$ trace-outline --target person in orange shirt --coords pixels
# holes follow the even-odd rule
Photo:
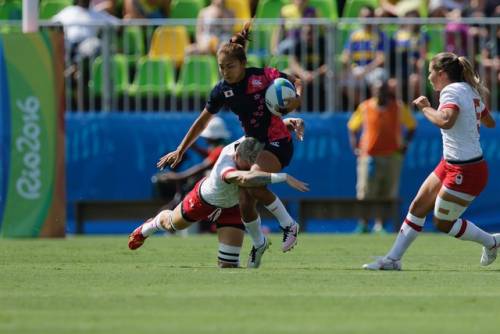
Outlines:
[[[357,181],[356,190],[358,199],[372,199],[397,198],[399,189],[399,182],[403,156],[414,134],[416,126],[416,121],[409,109],[402,101],[396,98],[396,92],[397,82],[395,78],[382,81],[376,81],[371,88],[373,97],[362,102],[350,118],[348,125],[350,143],[354,153],[357,157]],[[368,221],[362,220],[358,223],[357,232],[362,233],[368,233]],[[373,230],[377,232],[383,232],[383,220],[377,218]],[[403,135],[403,126],[406,130]]]

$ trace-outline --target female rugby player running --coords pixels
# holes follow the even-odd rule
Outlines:
[[[371,270],[401,270],[401,258],[422,229],[426,215],[433,210],[435,224],[438,229],[458,239],[472,241],[484,245],[480,264],[484,266],[491,264],[496,258],[500,242],[500,234],[489,234],[461,216],[470,204],[481,192],[487,184],[488,170],[479,141],[479,128],[481,123],[488,128],[495,128],[495,122],[482,100],[487,91],[474,71],[469,61],[452,53],[445,52],[436,55],[431,61],[429,67],[429,80],[435,90],[441,92],[438,110],[433,109],[425,96],[421,96],[413,102],[424,114],[429,121],[441,129],[443,144],[443,159],[423,183],[410,206],[409,211],[393,246],[387,255],[370,264],[366,264],[362,267]]]
[[[289,79],[287,75],[273,68],[246,68],[247,61],[245,47],[249,39],[250,23],[246,23],[241,32],[234,35],[229,42],[222,45],[216,54],[221,74],[223,78],[212,90],[208,101],[204,109],[195,121],[176,150],[167,154],[161,158],[157,164],[160,169],[166,166],[175,167],[182,159],[185,152],[199,136],[208,123],[212,116],[225,106],[238,115],[246,136],[256,138],[265,145],[263,150],[258,156],[251,170],[266,171],[275,174],[273,182],[283,182],[285,177],[283,173],[277,173],[290,163],[293,153],[293,143],[289,132],[280,117],[274,115],[266,109],[265,100],[265,91],[275,78],[282,77]],[[260,226],[260,218],[256,210],[256,200],[261,203],[278,218],[283,234],[282,250],[286,252],[293,248],[297,241],[298,225],[291,217],[280,200],[264,186],[250,189],[240,188],[240,207],[242,219],[245,225],[251,224]],[[294,79],[294,83],[297,91],[297,97],[288,99],[286,109],[281,112],[291,112],[300,106],[300,95],[303,90],[300,79]]]

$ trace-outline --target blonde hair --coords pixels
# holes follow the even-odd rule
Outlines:
[[[480,96],[485,99],[489,92],[482,82],[481,78],[479,76],[474,70],[472,65],[468,59],[460,55],[460,57],[453,53],[449,52],[442,52],[433,57],[432,61],[432,68],[437,71],[442,70],[447,74],[451,82],[466,82],[477,91]]]
[[[264,144],[260,142],[255,138],[251,137],[247,137],[242,141],[239,144],[236,149],[237,154],[238,153],[242,160],[249,162],[250,164],[254,164],[257,158],[257,157],[264,147]]]

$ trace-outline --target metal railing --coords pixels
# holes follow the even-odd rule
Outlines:
[[[486,102],[492,110],[500,110],[498,85],[500,65],[498,50],[500,18],[464,19],[454,22],[443,19],[374,19],[367,21],[346,18],[335,22],[324,19],[305,19],[298,21],[288,21],[269,19],[252,21],[252,40],[248,46],[249,66],[274,66],[285,72],[301,76],[306,85],[302,111],[353,111],[357,103],[369,96],[369,77],[381,77],[386,74],[398,80],[398,97],[408,101],[419,95],[433,96],[433,102],[438,103],[427,80],[429,60],[435,53],[452,49],[469,58],[491,92]],[[196,20],[131,20],[112,25],[92,25],[99,31],[97,38],[83,46],[66,43],[65,70],[66,105],[68,110],[76,112],[87,111],[200,111],[204,106],[211,87],[218,79],[217,64],[214,55],[202,56],[188,53],[196,31]],[[356,73],[355,64],[365,57],[371,60],[378,52],[368,51],[362,53],[355,45],[352,53],[343,56],[345,46],[351,33],[366,24],[383,33],[378,37],[382,47],[379,53],[383,56],[380,74]],[[244,22],[237,20],[221,20],[217,22],[219,29],[231,33]],[[288,36],[294,36],[300,43],[283,52],[281,47]],[[2,22],[2,31],[17,30],[19,22]],[[392,38],[401,32],[411,36],[399,44]],[[42,22],[41,29],[52,29],[61,27],[50,22]],[[215,50],[218,42],[213,39],[211,49]],[[297,31],[287,35],[285,29]],[[176,33],[174,27],[181,27]],[[160,36],[162,27],[165,34]]]

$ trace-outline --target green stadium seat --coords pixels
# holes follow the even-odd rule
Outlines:
[[[369,6],[375,9],[379,6],[379,1],[377,0],[347,0],[344,7],[343,13],[342,17],[358,17],[360,11],[362,7],[367,6]]]
[[[248,53],[257,55],[263,57],[269,56],[271,49],[271,43],[273,31],[276,27],[268,25],[260,25],[258,26],[254,26],[251,31],[250,40],[248,47]]]
[[[175,19],[196,19],[198,16],[200,10],[206,6],[203,0],[174,0],[171,5],[171,9],[170,18]],[[196,24],[195,23],[185,26],[190,35],[194,35],[196,28]]]
[[[0,20],[21,20],[22,18],[22,5],[21,1],[20,1],[7,0],[1,3],[0,4]]]
[[[247,67],[262,67],[262,60],[259,56],[252,54],[248,55],[247,56]]]
[[[311,6],[315,8],[317,12],[317,16],[323,18],[328,18],[334,21],[338,20],[337,1],[335,0],[309,0],[309,6]]]
[[[190,56],[186,57],[183,65],[180,70],[179,78],[176,87],[177,95],[184,96],[191,96],[198,95],[205,97],[207,97],[209,93],[218,80],[219,80],[217,63],[215,57],[209,56],[198,55],[196,56]]]
[[[269,61],[268,66],[271,67],[276,68],[280,71],[285,71],[289,66],[289,56],[285,55],[280,55],[282,56],[273,56]]]
[[[40,19],[45,20],[49,20],[55,15],[61,11],[64,8],[73,4],[72,0],[45,0],[41,2],[39,11],[39,15]]]
[[[113,94],[117,95],[121,95],[127,92],[129,87],[128,61],[126,56],[122,55],[114,55],[111,60],[111,69],[110,73],[112,80],[112,84]],[[97,57],[92,64],[91,73],[89,84],[90,91],[97,96],[101,96],[104,88],[103,83],[103,61],[102,57]]]
[[[444,30],[444,26],[436,24],[434,25],[424,25],[421,30],[427,32],[429,39],[427,58],[430,59],[436,54],[444,51],[445,45]]]
[[[123,31],[122,42],[121,48],[123,53],[128,55],[132,55],[143,56],[145,53],[144,39],[143,38],[142,27],[136,26],[126,26]]]
[[[281,9],[284,5],[289,3],[289,1],[283,0],[260,0],[257,6],[255,17],[258,18],[279,18],[281,15]]]
[[[133,95],[147,96],[149,94],[156,96],[166,95],[174,92],[175,84],[175,64],[170,58],[156,58],[154,59],[143,57],[139,59],[137,66],[137,72],[133,83],[130,88],[130,94]]]

